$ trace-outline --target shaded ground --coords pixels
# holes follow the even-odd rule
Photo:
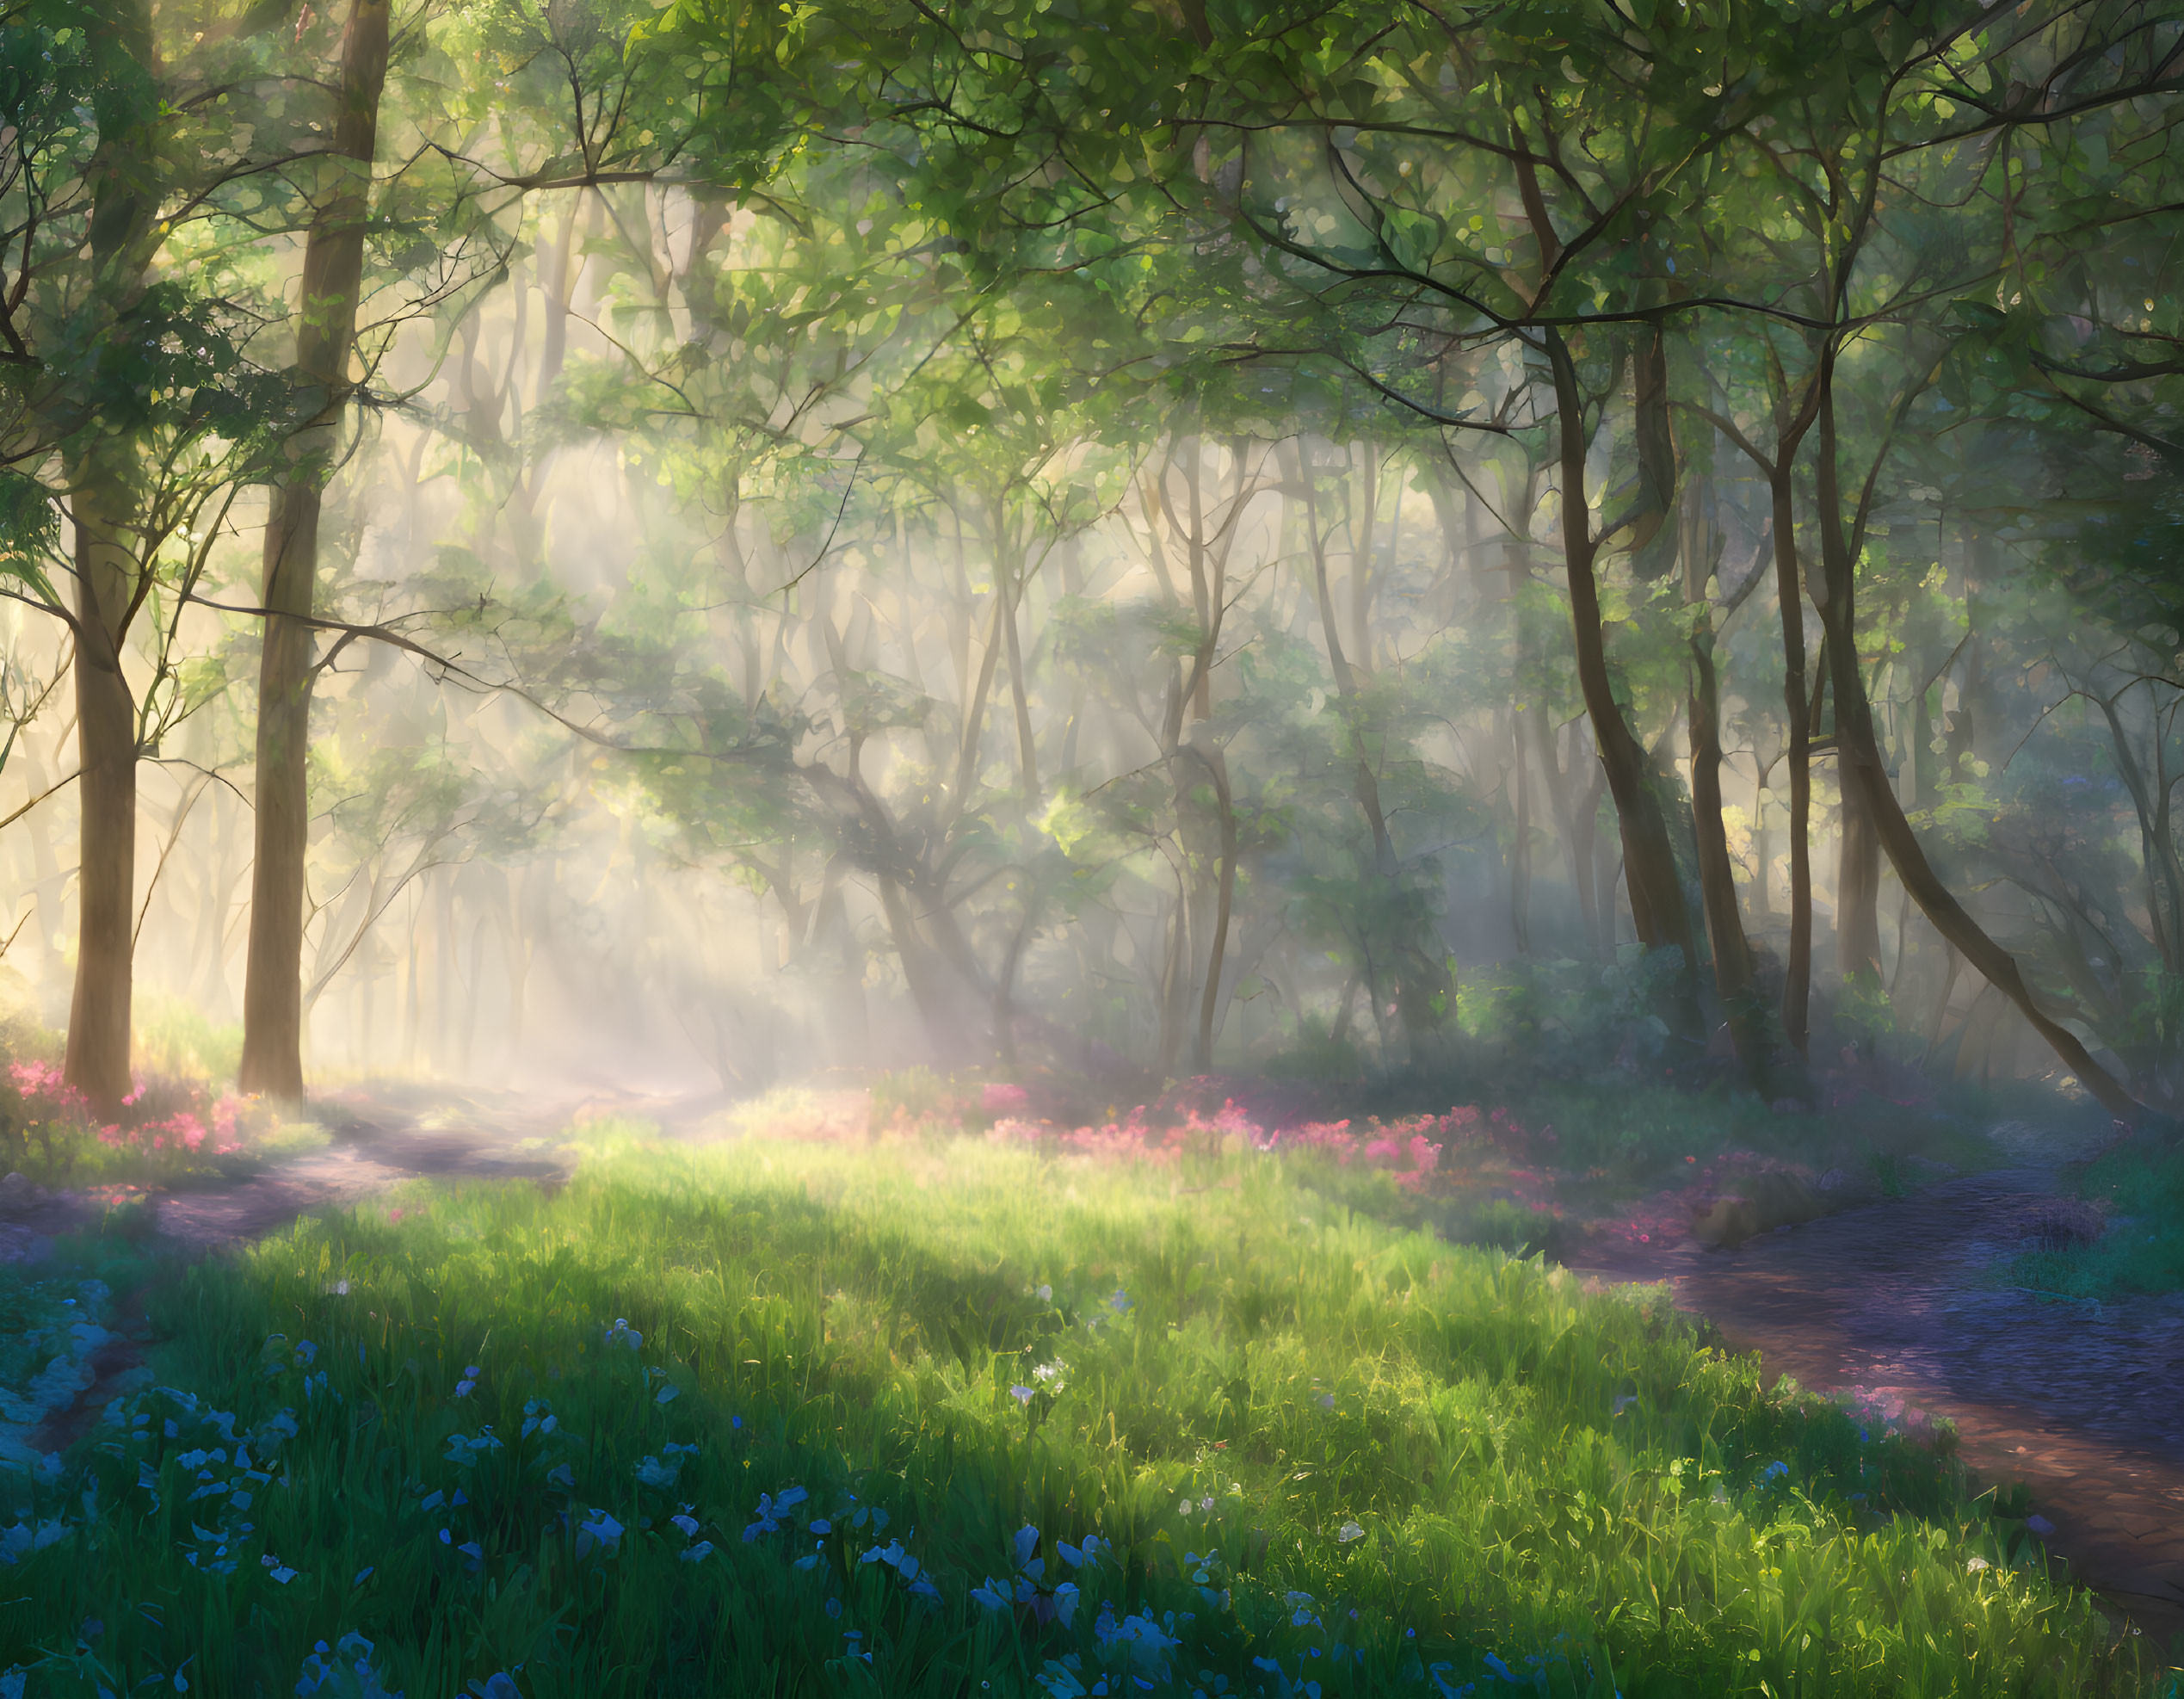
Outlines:
[[[2048,1549],[2162,1642],[2184,1630],[2184,1296],[2142,1297],[2112,1303],[2064,1302],[1998,1284],[1995,1270],[2020,1250],[2015,1225],[2027,1211],[2066,1190],[2064,1167],[2088,1153],[2012,1124],[1996,1130],[2010,1165],[1934,1183],[1908,1197],[1875,1202],[1715,1251],[1686,1239],[1666,1248],[1601,1245],[1571,1266],[1608,1281],[1667,1281],[1680,1307],[1707,1316],[1733,1347],[1760,1351],[1770,1378],[1787,1375],[1814,1391],[1866,1390],[1897,1397],[1957,1424],[1965,1458],[1986,1482],[2024,1481],[2053,1530]]]

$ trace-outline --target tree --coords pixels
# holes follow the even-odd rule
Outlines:
[[[256,837],[239,1087],[293,1101],[302,1097],[304,875],[310,820],[307,779],[314,613],[321,508],[351,377],[380,100],[387,68],[391,0],[352,0],[343,35],[328,161],[332,182],[322,188],[306,243],[299,291],[294,377],[309,422],[287,445],[292,468],[269,494],[261,601],[267,612],[259,682],[256,742]]]

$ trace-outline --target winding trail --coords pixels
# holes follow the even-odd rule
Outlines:
[[[2012,1218],[2062,1191],[2070,1148],[2038,1151],[1999,1128],[2011,1165],[1934,1183],[1916,1193],[1763,1235],[1732,1250],[1706,1251],[1688,1239],[1648,1256],[1642,1246],[1573,1258],[1572,1270],[1612,1282],[1667,1282],[1680,1308],[1707,1317],[1733,1348],[1759,1351],[1769,1381],[1784,1375],[1822,1393],[1860,1388],[1891,1394],[1956,1424],[1966,1463],[1986,1482],[2025,1482],[2053,1530],[2046,1547],[2076,1580],[2101,1593],[2161,1645],[2184,1631],[2184,1294],[2103,1302],[2058,1301],[1998,1284],[1991,1270],[2018,1250]]]
[[[617,1112],[645,1116],[674,1131],[694,1121],[722,1100],[592,1094],[558,1097],[460,1090],[434,1084],[375,1082],[368,1086],[321,1095],[311,1105],[311,1117],[332,1137],[324,1149],[276,1158],[238,1178],[207,1178],[151,1192],[148,1249],[161,1263],[215,1254],[275,1233],[310,1211],[345,1206],[418,1178],[527,1180],[552,1189],[566,1180],[568,1169],[558,1136],[582,1115]],[[151,1336],[146,1313],[148,1283],[115,1294],[102,1340],[74,1370],[82,1383],[71,1399],[53,1408],[21,1439],[36,1455],[63,1452],[93,1425],[110,1399],[140,1383]],[[96,1228],[101,1210],[82,1195],[59,1193],[0,1222],[0,1263],[38,1263],[49,1256],[59,1236]]]

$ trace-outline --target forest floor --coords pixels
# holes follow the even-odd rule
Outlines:
[[[2094,1153],[2088,1142],[2008,1122],[1994,1130],[2006,1165],[1934,1182],[1912,1193],[1760,1235],[1734,1248],[1708,1250],[1687,1236],[1663,1246],[1595,1238],[1570,1266],[1605,1282],[1667,1282],[1679,1307],[1710,1319],[1733,1349],[1759,1351],[1769,1379],[1786,1376],[1816,1392],[1860,1391],[1953,1421],[1965,1459],[1985,1483],[2024,1482],[2054,1531],[2047,1544],[2077,1579],[2125,1609],[2142,1630],[2163,1640],[2184,1632],[2184,1294],[2071,1302],[2001,1284],[1996,1273],[2018,1251],[2014,1223],[2068,1189],[2067,1169]]]
[[[2058,1576],[2093,1587],[2158,1645],[2184,1634],[2184,1295],[2068,1303],[2002,1284],[1997,1274],[2017,1248],[2011,1226],[2028,1209],[2066,1192],[2070,1166],[2091,1154],[2069,1134],[2042,1135],[2020,1121],[1996,1128],[1998,1167],[1934,1179],[1905,1196],[1874,1200],[1728,1248],[1706,1248],[1688,1234],[1587,1233],[1568,1251],[1569,1266],[1603,1282],[1666,1282],[1680,1308],[1708,1319],[1731,1348],[1759,1352],[1768,1380],[1787,1377],[1812,1393],[1857,1392],[1881,1409],[1916,1409],[1954,1424],[1964,1458],[1984,1484],[2029,1486]],[[331,1143],[233,1178],[205,1181],[152,1195],[137,1230],[146,1270],[261,1239],[313,1210],[353,1204],[416,1179],[511,1179],[557,1190],[574,1160],[564,1140],[572,1121],[604,1115],[650,1120],[678,1140],[711,1141],[723,1100],[617,1097],[551,1099],[388,1083],[327,1096],[314,1109]],[[77,1391],[10,1438],[34,1456],[63,1451],[87,1431],[109,1399],[143,1385],[149,1336],[143,1287],[118,1293],[103,1340],[77,1365]],[[0,1223],[0,1263],[38,1263],[62,1237],[96,1228],[99,1211],[84,1197],[61,1192]],[[845,1128],[863,1120],[861,1093],[836,1105]]]

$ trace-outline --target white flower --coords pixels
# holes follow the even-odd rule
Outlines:
[[[1366,1530],[1355,1520],[1346,1520],[1339,1529],[1336,1537],[1339,1543],[1348,1543],[1364,1537]]]

